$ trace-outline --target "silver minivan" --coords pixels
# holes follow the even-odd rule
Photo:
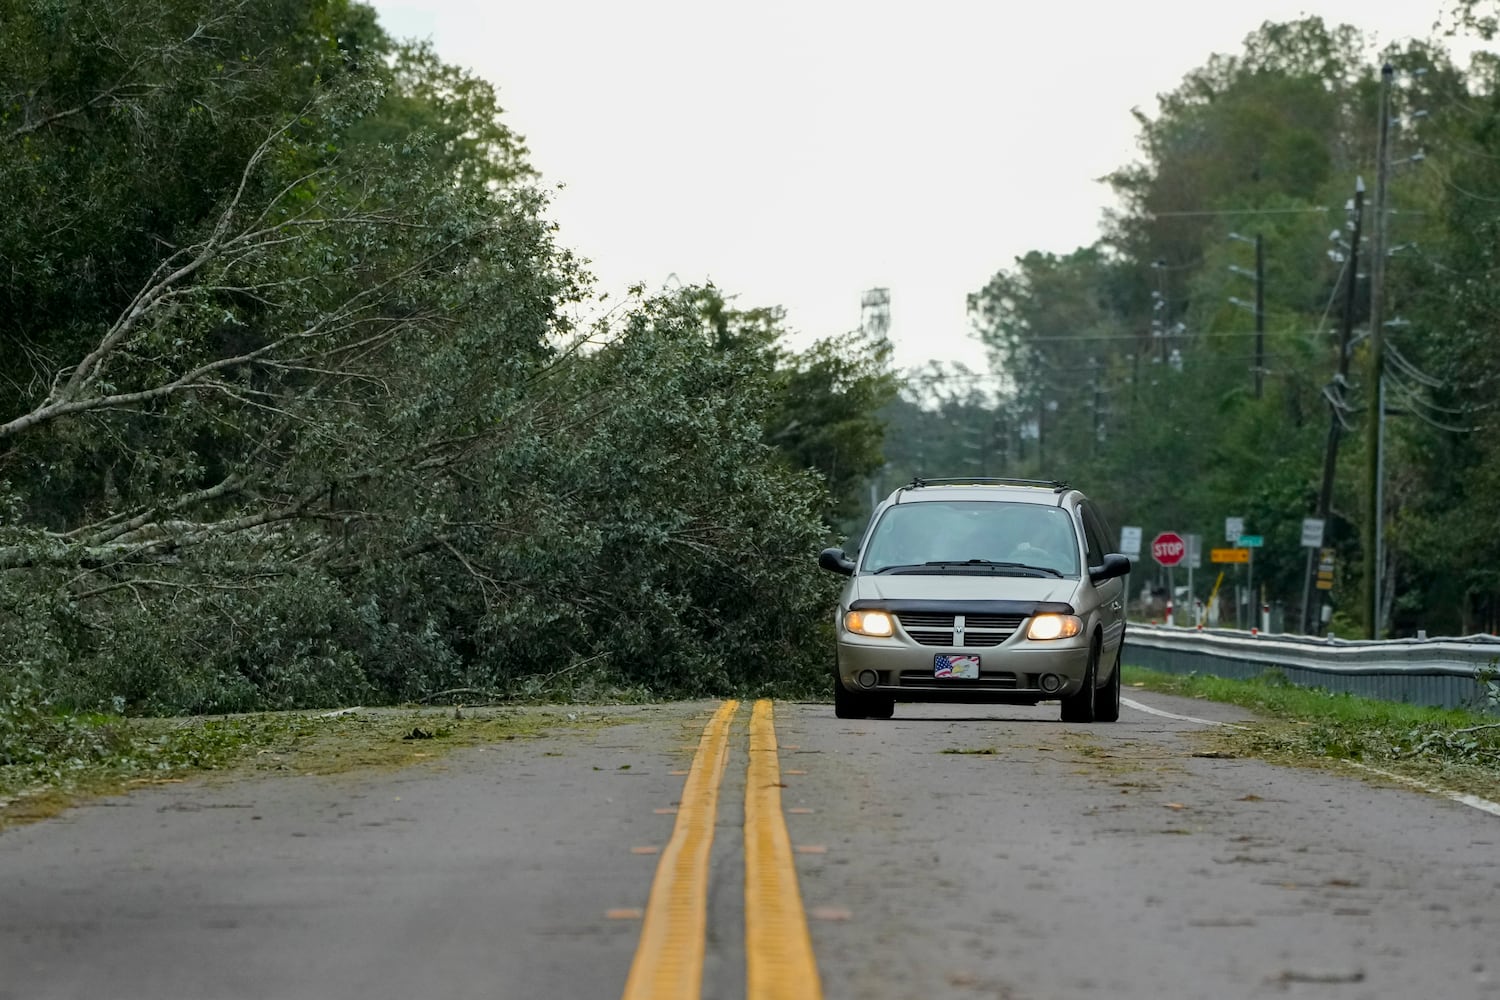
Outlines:
[[[1120,702],[1120,653],[1125,632],[1126,577],[1131,567],[1128,557],[1108,550],[1110,532],[1096,506],[1081,492],[1063,483],[1008,479],[920,479],[895,491],[876,509],[856,554],[828,548],[819,555],[820,567],[850,577],[840,596],[836,619],[837,657],[833,688],[838,718],[891,718],[897,700],[1034,704],[1046,700],[1060,700],[1063,722],[1117,721]]]

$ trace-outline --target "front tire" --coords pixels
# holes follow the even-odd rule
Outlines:
[[[893,698],[848,691],[837,676],[833,679],[835,712],[836,717],[842,719],[868,719],[887,720],[893,717],[895,703]]]
[[[1101,654],[1101,644],[1097,636],[1091,646],[1085,674],[1082,685],[1077,693],[1062,699],[1060,717],[1062,722],[1079,723],[1093,723],[1096,718],[1096,688],[1098,667]]]
[[[843,719],[863,719],[867,717],[867,704],[861,696],[847,690],[840,679],[836,675],[833,679],[834,706],[836,718]]]
[[[1115,722],[1119,720],[1121,692],[1122,647],[1117,652],[1113,667],[1111,678],[1104,689],[1096,693],[1095,708],[1095,719],[1100,722]]]

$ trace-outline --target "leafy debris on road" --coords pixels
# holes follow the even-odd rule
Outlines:
[[[1359,983],[1365,981],[1365,974],[1362,970],[1342,971],[1311,971],[1285,970],[1277,975],[1269,978],[1268,982],[1278,985],[1303,984],[1329,985]]]
[[[400,768],[464,747],[477,747],[558,729],[610,723],[609,717],[597,712],[581,713],[519,707],[471,710],[457,720],[448,709],[363,709],[336,713],[294,712],[184,719],[69,718],[69,738],[51,748],[40,746],[33,760],[0,760],[0,826],[42,820],[61,812],[82,797],[183,780],[183,776],[253,772],[331,774],[367,769]],[[427,752],[418,759],[407,741],[431,739]]]
[[[1126,667],[1126,680],[1157,692],[1231,703],[1253,710],[1261,718],[1243,723],[1238,729],[1222,728],[1194,736],[1205,745],[1192,756],[1219,759],[1257,757],[1278,763],[1306,766],[1341,767],[1345,762],[1381,768],[1403,779],[1412,779],[1493,800],[1500,800],[1500,722],[1484,712],[1440,709],[1364,698],[1297,686],[1272,669],[1249,681],[1197,675],[1174,675]]]

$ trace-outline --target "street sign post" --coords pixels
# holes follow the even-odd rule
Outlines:
[[[1323,546],[1326,519],[1315,517],[1309,517],[1302,520],[1301,544],[1306,550],[1306,557],[1303,592],[1302,629],[1304,633],[1311,634],[1314,629],[1314,621],[1312,612],[1313,600],[1313,568],[1315,551]]]
[[[1244,530],[1244,518],[1240,516],[1225,517],[1225,540],[1232,545],[1237,544]],[[1240,610],[1242,601],[1239,583],[1239,574],[1236,570],[1234,591],[1235,627],[1238,628],[1240,624]]]
[[[1197,534],[1189,534],[1184,536],[1187,547],[1185,561],[1188,568],[1187,595],[1187,606],[1193,615],[1190,625],[1195,625],[1199,624],[1194,584],[1194,571],[1202,565],[1202,537]]]
[[[1210,562],[1216,564],[1239,564],[1248,563],[1250,558],[1250,550],[1242,548],[1212,548],[1210,552]]]
[[[1263,546],[1264,540],[1262,535],[1245,534],[1242,530],[1235,544],[1250,553],[1246,561],[1246,580],[1247,600],[1249,604],[1249,617],[1252,624],[1257,620],[1257,609],[1260,603],[1255,592],[1253,584],[1253,553],[1255,549]]]
[[[1157,535],[1152,544],[1152,553],[1155,560],[1164,567],[1172,567],[1181,562],[1186,554],[1187,546],[1183,538],[1175,532],[1166,531]]]
[[[1319,559],[1316,583],[1317,589],[1326,591],[1332,589],[1334,581],[1335,557],[1335,550],[1331,548],[1321,548],[1319,554]]]
[[[1175,592],[1173,568],[1184,559],[1187,547],[1182,537],[1175,532],[1166,531],[1158,534],[1152,542],[1152,555],[1155,560],[1168,571],[1168,593],[1165,623],[1170,627],[1175,625]]]
[[[1119,552],[1133,558],[1138,558],[1141,550],[1142,530],[1140,526],[1121,526]]]

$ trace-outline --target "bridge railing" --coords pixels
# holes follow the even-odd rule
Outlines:
[[[1272,669],[1281,672],[1291,683],[1362,696],[1439,707],[1486,707],[1494,711],[1496,671],[1500,666],[1500,638],[1488,635],[1367,641],[1330,639],[1288,634],[1254,634],[1239,630],[1178,628],[1132,623],[1127,631],[1124,663],[1169,673],[1196,673],[1235,679],[1249,679]]]

